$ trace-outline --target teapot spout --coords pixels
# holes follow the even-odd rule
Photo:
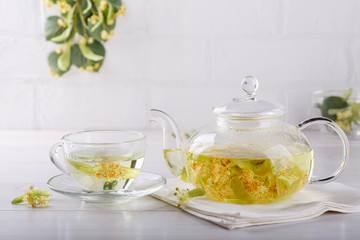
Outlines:
[[[157,122],[161,125],[163,132],[163,149],[164,157],[168,166],[170,170],[175,176],[184,181],[188,183],[188,176],[186,160],[186,155],[184,147],[184,143],[182,138],[178,127],[174,120],[166,113],[160,110],[156,109],[151,109],[150,114],[150,122]]]

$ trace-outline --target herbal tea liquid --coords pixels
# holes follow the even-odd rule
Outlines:
[[[90,191],[117,190],[127,189],[137,176],[142,165],[144,157],[142,156],[122,156],[111,152],[106,154],[86,152],[82,151],[83,152],[73,152],[66,161],[71,174],[78,183],[80,185]]]
[[[189,180],[193,185],[204,189],[207,197],[215,200],[234,203],[249,204],[265,203],[274,202],[286,199],[299,190],[307,183],[311,174],[313,161],[313,151],[308,146],[302,145],[297,145],[281,149],[287,153],[280,157],[267,157],[263,153],[248,149],[231,145],[216,145],[204,150],[199,154],[187,152],[187,161]],[[178,160],[179,150],[166,150],[165,154],[169,167],[172,167],[171,162]],[[181,179],[186,179],[186,171],[179,169],[172,169],[173,173]]]

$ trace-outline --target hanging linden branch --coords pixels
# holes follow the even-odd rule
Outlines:
[[[113,35],[117,16],[120,15],[124,16],[125,10],[121,0],[44,0],[45,4],[50,7],[54,4],[58,5],[61,15],[48,17],[45,24],[45,32],[46,40],[63,45],[48,55],[49,72],[55,77],[59,77],[68,71],[73,64],[81,70],[86,70],[92,72],[98,72],[102,65],[105,55],[105,49],[102,43],[107,41]]]

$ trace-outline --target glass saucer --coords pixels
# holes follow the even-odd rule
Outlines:
[[[48,180],[47,184],[51,190],[73,198],[74,198],[89,202],[114,203],[124,202],[136,198],[142,197],[152,193],[162,188],[166,183],[166,179],[159,175],[152,173],[144,172],[140,172],[135,180],[129,189],[120,191],[100,192],[90,192],[81,190],[74,181],[71,176],[64,174],[57,175]]]

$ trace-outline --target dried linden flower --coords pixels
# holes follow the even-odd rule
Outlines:
[[[174,190],[176,190],[176,192],[174,192],[174,196],[176,196],[178,200],[177,205],[179,207],[181,207],[189,203],[189,202],[191,198],[205,195],[205,191],[201,188],[196,188],[192,190],[186,189],[187,190],[181,189],[181,191],[178,187]]]
[[[33,208],[38,207],[45,207],[49,205],[49,199],[50,195],[48,191],[41,190],[37,190],[33,184],[29,183],[26,187],[27,190],[26,190],[25,194],[14,199],[11,203],[15,205],[17,204],[24,203],[32,206]]]

